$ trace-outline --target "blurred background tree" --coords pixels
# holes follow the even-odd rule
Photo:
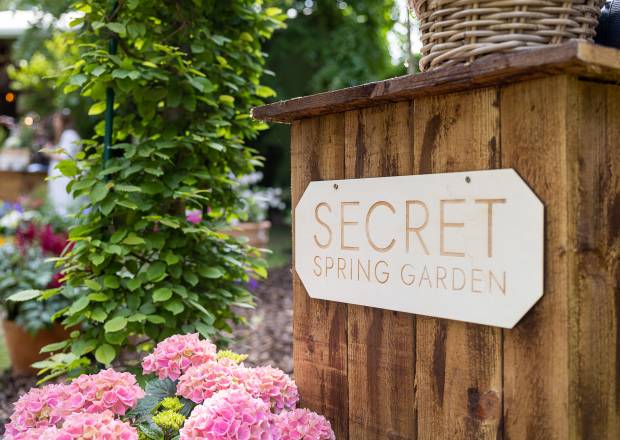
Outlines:
[[[287,28],[276,33],[265,49],[268,54],[267,68],[275,74],[266,79],[266,83],[277,92],[277,101],[360,84],[405,74],[404,60],[393,60],[389,50],[388,35],[402,17],[402,1],[394,0],[304,0],[271,0],[275,5],[283,9],[288,14]],[[271,186],[290,188],[290,131],[287,125],[273,125],[252,144],[266,159],[264,184]],[[399,43],[406,45],[401,33]]]

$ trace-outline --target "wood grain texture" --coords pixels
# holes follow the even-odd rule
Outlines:
[[[300,391],[302,405],[328,417],[338,439],[346,439],[348,431],[347,335],[347,305],[332,302],[315,300],[309,297],[296,272],[293,278],[293,347],[294,375]],[[299,121],[293,124],[291,148],[292,160],[292,204],[296,205],[310,181],[340,178],[344,177],[344,115],[340,114]]]
[[[391,102],[409,100],[419,97],[443,94],[471,90],[475,88],[492,87],[538,78],[556,75],[561,72],[583,77],[595,78],[610,81],[620,81],[620,51],[610,48],[583,42],[570,42],[562,45],[532,48],[504,54],[497,54],[482,58],[466,66],[452,66],[420,74],[404,76],[387,80],[275,103],[253,109],[252,114],[254,118],[267,121],[288,123],[298,119],[325,114],[340,112]]]
[[[417,320],[416,363],[418,419],[418,436],[419,440],[454,439],[472,440],[501,438],[502,390],[502,349],[501,330],[491,327],[420,316]],[[480,170],[498,168],[500,164],[499,92],[493,88],[462,94],[456,94],[416,99],[415,104],[415,174]]]
[[[500,96],[502,145],[501,152],[502,167],[513,167],[545,204],[545,272],[544,295],[514,329],[504,331],[504,418],[505,440],[565,440],[570,438],[568,426],[569,344],[568,294],[572,290],[570,285],[568,256],[571,245],[568,240],[568,178],[569,168],[566,150],[567,115],[570,110],[567,105],[568,78],[564,75],[517,84],[503,88]]]
[[[416,439],[416,421],[414,377],[415,371],[415,320],[414,315],[353,305],[348,305],[349,438],[357,440],[378,440],[382,439],[401,440]],[[413,172],[412,104],[407,102],[376,107],[346,113],[345,168],[345,178],[384,176],[407,175]]]
[[[568,108],[573,110],[569,113],[567,124],[567,155],[569,166],[569,204],[568,221],[571,250],[569,255],[570,289],[568,293],[569,309],[569,426],[571,438],[588,439],[620,439],[620,400],[618,352],[618,269],[620,253],[620,141],[620,87],[581,81],[573,78],[568,83]]]

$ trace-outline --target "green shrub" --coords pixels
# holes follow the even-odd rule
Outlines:
[[[65,326],[80,326],[64,349],[44,364],[44,372],[59,374],[97,361],[108,366],[122,349],[146,341],[158,341],[176,333],[198,332],[206,337],[222,337],[239,318],[231,307],[252,305],[252,297],[243,286],[250,276],[264,276],[266,271],[257,251],[219,232],[228,222],[236,218],[241,205],[236,189],[236,177],[252,172],[260,160],[243,142],[255,136],[261,126],[250,118],[249,109],[274,92],[260,84],[264,61],[261,43],[283,24],[280,9],[263,6],[256,0],[183,0],[172,2],[157,0],[127,0],[114,3],[100,0],[74,3],[74,7],[86,14],[75,23],[82,26],[75,39],[81,50],[80,60],[62,75],[66,94],[78,90],[94,102],[88,113],[93,116],[103,115],[107,86],[116,93],[113,146],[110,160],[103,160],[103,120],[97,125],[95,138],[84,141],[84,150],[75,159],[58,164],[64,174],[73,178],[69,186],[75,197],[84,199],[86,208],[69,234],[76,246],[61,259],[68,287],[84,286],[89,290],[62,312]],[[186,210],[203,209],[203,222],[195,224],[185,218]],[[118,40],[118,54],[108,54],[108,39]],[[58,294],[59,290],[44,291],[43,297]]]

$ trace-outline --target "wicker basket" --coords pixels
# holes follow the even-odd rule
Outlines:
[[[421,22],[420,28],[422,35],[422,55],[419,66],[423,71],[449,65],[469,63],[482,56],[489,54],[523,49],[528,47],[562,43],[571,40],[593,40],[603,0],[414,0],[409,0]]]

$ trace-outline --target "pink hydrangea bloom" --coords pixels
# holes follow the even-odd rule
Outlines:
[[[306,409],[297,409],[290,411],[285,411],[277,415],[273,418],[274,430],[280,440],[335,440],[335,435],[328,420],[324,417],[317,414]]]
[[[248,370],[244,367],[233,363],[216,361],[210,361],[203,364],[190,367],[179,379],[177,387],[177,394],[190,400],[196,403],[201,403],[219,391],[230,389],[244,389],[244,382],[246,379]]]
[[[196,407],[180,431],[180,440],[273,440],[272,427],[270,421],[270,414],[268,406],[261,400],[253,397],[243,390],[232,389],[218,392],[202,404]]]
[[[84,440],[88,439],[99,440],[138,440],[138,431],[127,423],[115,419],[113,414],[109,410],[104,412],[95,414],[91,413],[83,413],[73,414],[67,417],[62,427],[59,431],[59,436],[54,440]]]
[[[193,224],[198,224],[202,222],[202,217],[203,213],[202,210],[196,209],[192,210],[188,210],[186,213],[186,220]]]
[[[268,404],[274,413],[278,413],[283,410],[294,409],[299,399],[298,389],[295,383],[289,376],[279,369],[268,366],[266,367],[248,368],[249,377],[245,380],[246,389],[252,396],[261,398],[264,402]]]
[[[158,344],[153,353],[145,357],[142,363],[143,370],[145,374],[152,373],[156,373],[159,379],[169,378],[176,381],[185,371],[192,366],[202,364],[216,359],[216,346],[207,340],[200,340],[198,334],[179,335],[175,335],[168,338]]]
[[[137,384],[135,378],[132,374],[123,372],[117,372],[112,369],[108,369],[92,375],[81,375],[71,383],[70,387],[72,395],[77,402],[78,396],[82,395],[82,403],[84,411],[91,413],[98,413],[109,410],[118,415],[124,415],[127,410],[135,406],[138,400],[144,397],[144,392]]]
[[[52,384],[39,388],[33,388],[16,402],[14,407],[14,411],[10,419],[10,423],[6,425],[6,434],[14,436],[20,432],[24,432],[32,428],[36,428],[54,426],[63,420],[67,415],[81,407],[81,396],[73,396],[68,386],[61,384]]]
[[[4,440],[58,440],[60,432],[55,426],[48,426],[46,427],[32,428],[24,432],[20,432],[13,434],[6,433]]]

